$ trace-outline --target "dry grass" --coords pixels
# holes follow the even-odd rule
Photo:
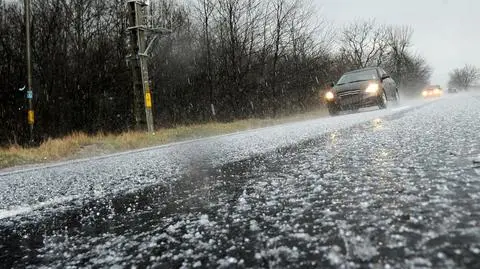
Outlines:
[[[0,148],[0,169],[3,168],[21,165],[50,162],[87,157],[105,154],[169,143],[179,141],[235,132],[255,128],[263,127],[305,119],[317,118],[326,115],[324,110],[317,111],[278,119],[254,119],[242,120],[229,123],[211,123],[191,125],[165,129],[159,129],[153,134],[130,131],[117,135],[100,133],[95,135],[88,135],[80,132],[71,134],[62,138],[54,139],[50,139],[42,143],[39,147],[33,148],[26,148],[16,145],[4,148]]]
[[[96,140],[100,139],[104,136],[100,134],[96,136],[89,136],[83,133],[74,133],[60,139],[50,139],[42,143],[39,147],[33,148],[25,148],[18,145],[13,145],[7,148],[0,149],[0,168],[8,167],[10,166],[58,160],[63,158],[74,152],[83,146],[92,143]]]

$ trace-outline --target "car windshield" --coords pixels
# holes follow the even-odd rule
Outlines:
[[[377,71],[374,69],[370,69],[372,70],[367,70],[355,72],[347,73],[342,76],[337,83],[337,85],[340,85],[354,82],[363,81],[374,80],[378,79]]]

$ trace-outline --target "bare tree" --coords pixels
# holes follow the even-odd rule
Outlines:
[[[472,65],[471,65],[466,64],[463,68],[457,68],[453,70],[450,74],[449,87],[457,87],[465,90],[469,88],[480,79],[480,70],[479,68]]]
[[[341,40],[342,42],[342,47],[349,56],[357,68],[362,68],[370,66],[378,66],[382,64],[387,47],[387,32],[385,27],[381,26],[377,26],[374,20],[369,20],[367,21],[356,21],[346,26],[343,31]]]
[[[316,89],[326,81],[330,76],[329,69],[329,56],[330,48],[333,42],[333,37],[330,26],[326,20],[319,18],[315,15],[316,10],[310,1],[299,1],[295,9],[293,9],[287,21],[287,26],[288,34],[284,43],[286,59],[281,66],[280,76],[284,79],[291,83],[282,83],[282,87],[288,92],[288,97],[283,101],[285,107],[296,107],[303,112],[311,103],[312,96],[318,95]]]
[[[203,35],[204,45],[206,57],[207,66],[206,70],[207,74],[207,80],[209,92],[209,101],[211,108],[212,117],[215,117],[216,115],[214,100],[214,91],[212,63],[212,54],[211,35],[210,30],[211,32],[211,19],[214,8],[213,4],[211,0],[200,0],[200,13],[202,17]]]
[[[413,29],[408,26],[391,26],[387,28],[387,37],[388,47],[387,60],[384,64],[391,74],[395,79],[398,85],[402,86],[408,83],[409,78],[407,75],[409,70],[407,70],[408,63],[410,59],[409,49],[411,45],[411,40],[413,33]]]
[[[406,25],[402,26],[391,26],[387,28],[387,32],[388,44],[393,52],[397,55],[399,55],[404,54],[411,44],[411,40],[413,33],[413,29],[409,26],[404,26]]]
[[[406,79],[401,86],[402,86],[404,91],[407,95],[412,94],[416,94],[418,89],[430,83],[430,79],[432,71],[430,66],[429,66],[424,58],[419,55],[411,56],[408,53],[405,57],[404,70]]]
[[[293,14],[300,3],[296,0],[292,1],[286,0],[274,0],[273,3],[274,17],[273,40],[273,51],[271,73],[271,80],[270,84],[274,101],[277,101],[279,93],[277,88],[278,78],[278,67],[281,55],[284,48],[285,36],[288,32],[288,22],[290,18]],[[278,101],[273,106],[275,115],[277,112],[278,107]]]

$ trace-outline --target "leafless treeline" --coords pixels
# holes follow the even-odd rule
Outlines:
[[[92,0],[32,0],[32,28],[34,100],[36,116],[35,130],[39,140],[44,137],[61,135],[77,130],[82,130],[91,132],[105,129],[109,130],[125,128],[125,123],[128,119],[130,104],[130,82],[128,69],[125,62],[126,48],[125,43],[126,35],[123,0],[96,1]],[[2,123],[0,130],[0,142],[22,142],[25,134],[25,92],[17,90],[26,85],[25,50],[25,32],[23,8],[23,1],[15,1],[5,5],[0,26],[0,95],[0,119]]]
[[[172,28],[173,34],[162,38],[157,44],[150,59],[150,72],[153,88],[156,126],[217,120],[224,121],[255,116],[260,117],[273,116],[309,110],[320,106],[320,91],[328,82],[337,80],[344,71],[359,67],[378,65],[384,66],[404,88],[411,89],[428,83],[430,70],[423,58],[410,52],[412,28],[379,25],[373,21],[355,21],[344,27],[336,27],[321,19],[307,0],[192,0],[188,1],[152,0],[150,5],[152,25]],[[78,130],[90,132],[103,131],[121,131],[131,127],[131,81],[125,58],[128,53],[124,0],[33,0],[34,75],[35,105],[37,113],[36,132],[44,137],[61,135]],[[0,119],[3,125],[0,131],[0,142],[21,142],[25,120],[24,106],[25,96],[19,90],[25,83],[23,6],[14,3],[5,5],[1,11],[0,26]]]

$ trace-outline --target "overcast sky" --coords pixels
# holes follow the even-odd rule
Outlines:
[[[365,19],[374,18],[379,24],[410,25],[414,31],[412,43],[414,51],[424,56],[428,62],[433,68],[432,83],[446,86],[448,79],[448,73],[454,68],[469,64],[480,66],[480,0],[313,0],[319,9],[319,16],[325,17],[337,26],[343,25],[356,19]]]

